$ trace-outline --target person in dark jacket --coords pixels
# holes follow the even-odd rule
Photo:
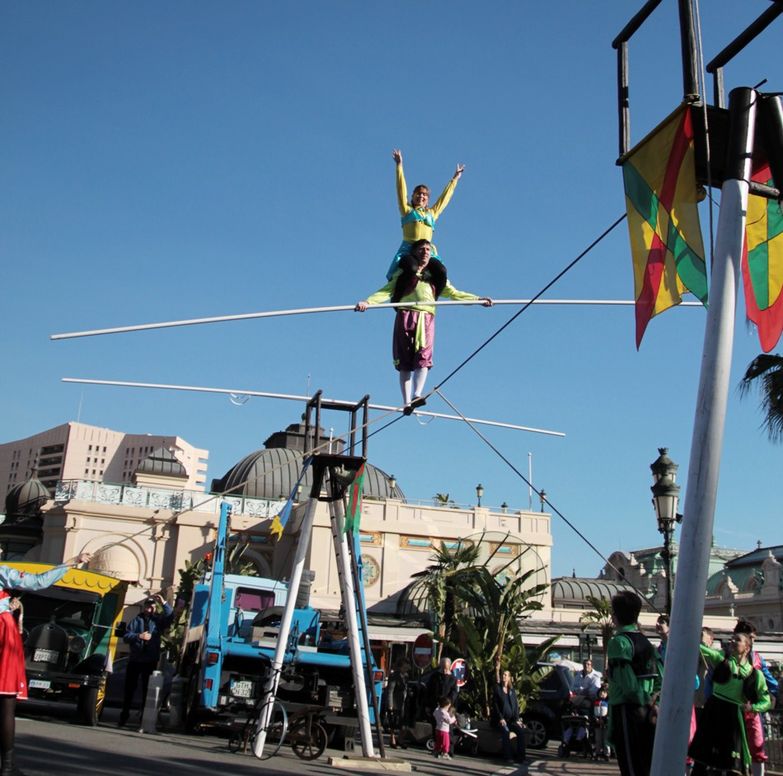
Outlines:
[[[503,757],[507,760],[512,760],[510,737],[512,730],[516,735],[516,759],[520,762],[524,761],[526,754],[524,725],[521,721],[517,696],[512,683],[511,672],[507,670],[502,673],[501,682],[497,684],[494,690],[492,704],[492,721],[499,729],[502,737]]]
[[[410,718],[410,704],[409,682],[410,664],[403,659],[396,669],[391,672],[384,696],[384,703],[388,718],[390,741],[390,747],[395,748],[399,745],[403,748],[408,748],[405,742],[407,730],[411,723]]]
[[[433,725],[433,739],[436,731],[434,713],[439,706],[440,698],[448,698],[452,706],[456,706],[459,690],[456,679],[451,672],[452,661],[447,656],[440,660],[438,670],[430,673],[426,682],[424,694],[424,705],[427,720]],[[454,738],[452,737],[450,742],[453,749]]]
[[[157,665],[160,657],[161,636],[172,622],[174,610],[159,594],[145,600],[142,604],[140,613],[129,623],[122,639],[129,645],[130,649],[126,672],[123,704],[119,721],[120,728],[127,723],[132,702],[137,686],[141,681],[142,697],[142,711],[147,692],[150,676]],[[161,613],[156,612],[159,605],[162,609]]]

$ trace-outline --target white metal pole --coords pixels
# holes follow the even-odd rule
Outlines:
[[[683,572],[676,575],[670,634],[667,646],[660,710],[656,731],[651,776],[676,776],[684,773],[693,700],[693,685],[701,631],[729,383],[739,270],[743,245],[757,93],[747,88],[733,90],[730,99],[731,128],[729,140],[730,168],[722,188],[721,207],[716,239],[709,304],[689,466],[678,566]]]
[[[361,740],[363,757],[375,757],[370,720],[366,683],[366,675],[362,658],[356,609],[357,601],[357,593],[354,587],[349,555],[347,535],[344,529],[344,513],[342,501],[331,502],[332,510],[332,531],[341,590],[342,600],[348,635],[355,697]]]
[[[57,340],[135,332],[140,331],[266,318],[296,315],[354,311],[355,305],[343,305],[256,312],[147,323],[73,332],[50,334],[50,340]],[[616,306],[634,306],[635,300],[579,300],[535,299],[493,299],[493,305],[523,305],[530,304],[539,305]],[[440,300],[427,303],[439,307],[480,305],[484,303],[480,300]],[[411,302],[389,302],[370,306],[367,310],[376,310],[409,306]],[[700,302],[683,302],[678,307],[702,307]]]
[[[266,738],[266,731],[271,718],[291,629],[291,625],[307,553],[309,547],[318,499],[311,497],[300,529],[281,624],[272,664],[265,684],[263,701],[259,715],[256,738],[253,743],[253,752],[256,757],[262,757]]]
[[[312,397],[302,395],[286,394],[240,389],[228,389],[211,387],[110,380],[65,377],[60,380],[65,383],[101,385],[105,386],[168,390],[177,390],[177,391],[266,398],[299,401],[307,401]],[[565,433],[561,432],[483,419],[465,417],[428,411],[416,410],[413,415],[458,421],[467,421],[472,423],[565,438]],[[403,412],[403,408],[390,405],[368,404],[369,409],[388,412]],[[323,398],[323,401],[349,408],[354,406],[355,402]]]

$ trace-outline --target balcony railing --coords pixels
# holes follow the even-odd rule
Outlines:
[[[194,511],[218,514],[222,500],[232,505],[233,513],[262,518],[271,518],[278,514],[285,501],[250,498],[238,496],[214,496],[200,491],[174,490],[82,480],[64,480],[57,483],[54,498],[55,502],[64,503],[74,500],[86,501],[105,504],[169,510],[177,512]]]

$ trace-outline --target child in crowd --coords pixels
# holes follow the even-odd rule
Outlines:
[[[452,178],[434,205],[429,207],[430,189],[424,185],[416,185],[409,203],[407,199],[407,187],[403,171],[402,152],[396,148],[393,152],[393,158],[396,164],[396,187],[403,234],[403,240],[387,272],[387,280],[391,280],[398,267],[401,257],[409,253],[414,242],[421,239],[431,240],[435,222],[449,202],[455,190],[458,181],[464,170],[464,165],[458,164]],[[433,258],[439,259],[437,250],[433,244]]]
[[[451,725],[456,722],[456,718],[453,713],[450,700],[446,697],[441,697],[438,702],[438,708],[434,711],[435,727],[435,733],[434,754],[436,758],[451,759],[450,750],[450,733]]]
[[[609,760],[610,752],[608,741],[608,687],[604,684],[600,688],[593,707],[594,725],[594,758]]]

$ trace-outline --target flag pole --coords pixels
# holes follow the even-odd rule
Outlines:
[[[711,285],[691,448],[678,566],[688,572],[676,575],[670,634],[667,646],[659,716],[656,729],[651,776],[670,776],[684,772],[693,702],[693,683],[702,623],[730,374],[739,271],[744,239],[756,108],[758,95],[753,89],[742,87],[731,91],[729,107],[730,123],[727,172],[722,188],[721,207],[711,277]]]

